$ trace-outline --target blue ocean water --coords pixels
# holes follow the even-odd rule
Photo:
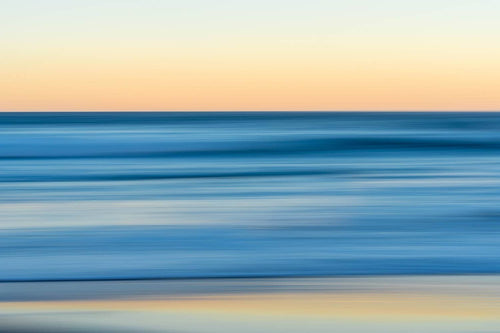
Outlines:
[[[346,275],[500,273],[500,113],[290,113],[284,112],[134,113],[0,113],[0,280],[45,280]]]

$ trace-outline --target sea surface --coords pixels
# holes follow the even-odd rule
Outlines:
[[[446,274],[500,273],[500,113],[284,113],[270,112],[115,113],[0,113],[0,280],[9,281],[248,277]]]

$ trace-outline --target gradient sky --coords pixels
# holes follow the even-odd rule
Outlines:
[[[0,28],[2,39],[0,47],[0,111],[127,110],[500,110],[500,0],[230,0],[0,0]]]

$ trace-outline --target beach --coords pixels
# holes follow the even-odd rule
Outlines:
[[[500,321],[500,276],[386,276],[382,277],[352,277],[318,278],[158,280],[152,281],[98,281],[7,283],[0,284],[0,315],[2,319],[0,329],[13,329],[23,332],[211,332],[302,332],[310,330],[317,332],[437,332],[496,332]]]

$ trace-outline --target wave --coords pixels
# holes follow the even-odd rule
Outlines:
[[[76,182],[99,181],[128,181],[151,180],[186,179],[221,178],[240,178],[259,177],[302,176],[325,175],[343,175],[359,173],[354,170],[349,170],[299,170],[257,171],[241,171],[227,172],[185,173],[139,174],[114,174],[92,175],[84,175],[80,174],[74,175],[49,176],[45,175],[30,175],[14,176],[10,175],[4,178],[0,177],[0,182]]]
[[[436,151],[453,153],[457,151],[500,151],[500,137],[488,140],[469,139],[411,137],[388,137],[372,136],[370,137],[324,138],[266,141],[243,142],[230,144],[222,143],[211,143],[208,148],[196,149],[174,147],[169,149],[150,150],[146,145],[142,151],[131,151],[113,152],[113,147],[97,148],[95,153],[82,153],[78,151],[81,146],[69,144],[57,149],[42,146],[35,152],[29,152],[10,154],[0,152],[0,159],[6,160],[55,159],[110,158],[177,158],[217,157],[263,156],[276,155],[289,155],[309,153],[345,153],[370,152],[374,153],[407,152],[421,152]],[[88,151],[90,146],[85,146],[84,151]],[[101,151],[107,148],[110,151]],[[36,146],[36,142],[32,143]]]

